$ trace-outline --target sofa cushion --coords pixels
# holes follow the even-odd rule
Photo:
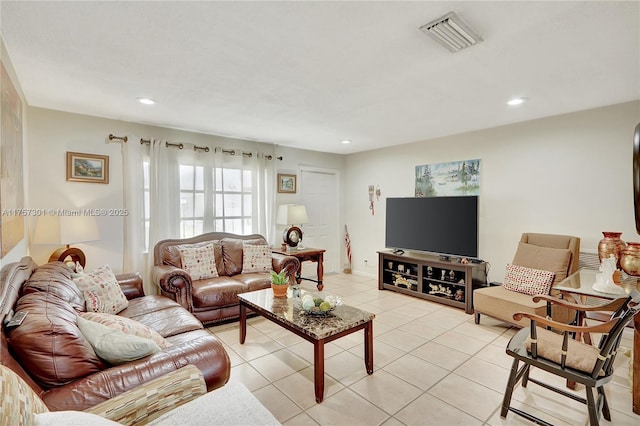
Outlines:
[[[132,319],[116,315],[102,313],[86,312],[79,315],[84,319],[98,323],[126,334],[130,334],[152,340],[161,348],[165,348],[169,346],[168,342],[158,333],[147,326],[139,322]]]
[[[542,316],[546,316],[546,303],[542,301],[535,303],[532,296],[512,291],[507,289],[502,286],[492,286],[474,290],[473,296],[474,309],[478,312],[523,327],[530,325],[530,319],[524,318],[517,322],[514,321],[513,314],[517,312],[524,312]]]
[[[112,365],[118,365],[133,361],[150,355],[160,350],[157,344],[152,340],[131,334],[124,333],[118,330],[99,323],[78,317],[77,322],[82,333],[94,349],[98,356]]]
[[[242,274],[258,272],[269,272],[272,268],[272,254],[270,246],[267,244],[257,243],[249,241],[243,241],[243,253]]]
[[[116,314],[127,307],[128,301],[118,283],[116,278],[109,265],[103,265],[95,270],[78,277],[73,280],[84,295],[86,302],[86,307],[87,311]]]
[[[16,306],[16,312],[24,311],[29,312],[22,324],[8,333],[9,339],[9,345],[15,356],[23,366],[38,383],[46,387],[60,386],[93,373],[103,370],[106,366],[95,353],[92,347],[80,331],[76,323],[77,313],[70,304],[58,298],[54,293],[47,292],[29,293],[20,298]]]
[[[84,296],[75,283],[71,280],[70,271],[62,262],[53,262],[37,267],[22,286],[20,290],[20,297],[31,293],[44,292],[51,294],[59,301],[68,303],[77,311],[85,311],[85,303]]]
[[[198,246],[190,245],[181,245],[177,246],[180,253],[181,264],[183,269],[189,274],[192,280],[197,280],[218,277],[218,273],[215,261],[214,250],[214,243],[209,243],[207,244]]]
[[[221,307],[231,305],[238,305],[237,294],[248,291],[247,286],[233,277],[220,277],[207,280],[193,281],[192,294],[193,303],[195,308],[209,308],[213,306]]]
[[[553,272],[555,275],[553,283],[562,281],[567,277],[567,273],[571,259],[571,251],[566,249],[543,247],[531,244],[520,242],[512,263],[512,264],[529,268]]]
[[[219,270],[219,275],[233,276],[242,273],[243,265],[243,240],[250,244],[268,244],[264,238],[252,239],[245,240],[234,238],[223,238],[221,241],[223,262],[224,266],[224,273]]]
[[[203,325],[198,319],[176,302],[166,297],[158,295],[152,295],[130,300],[128,308],[117,315],[133,319],[145,325],[158,333],[165,338],[170,336],[195,330],[203,329]]]
[[[549,294],[550,289],[555,275],[553,272],[535,269],[509,264],[506,269],[506,272],[503,284],[504,288],[513,291],[529,295],[544,294]]]

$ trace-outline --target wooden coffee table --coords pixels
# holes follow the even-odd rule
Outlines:
[[[240,303],[240,344],[244,344],[246,336],[246,328],[247,308],[314,344],[314,374],[315,398],[318,403],[323,402],[324,392],[324,344],[360,330],[364,330],[364,358],[367,374],[373,374],[373,324],[374,314],[346,305],[339,306],[326,317],[314,316],[305,312],[298,308],[299,300],[291,298],[274,298],[271,288],[239,294],[238,298]]]

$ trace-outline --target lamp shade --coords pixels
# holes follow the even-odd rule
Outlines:
[[[34,233],[34,244],[69,245],[75,243],[94,241],[99,240],[100,237],[95,217],[91,216],[40,216],[37,221]]]
[[[308,223],[309,221],[306,209],[304,205],[290,204],[285,204],[279,206],[277,214],[277,224],[283,225],[302,224]]]

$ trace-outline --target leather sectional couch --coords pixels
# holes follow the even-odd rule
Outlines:
[[[256,245],[268,245],[267,241],[260,234],[240,235],[218,232],[213,232],[186,239],[169,239],[158,242],[154,248],[154,267],[152,271],[152,280],[159,287],[161,294],[174,299],[195,316],[204,324],[208,324],[239,318],[239,309],[237,294],[271,287],[270,272],[243,272],[247,269],[243,262],[243,244]],[[182,267],[180,247],[202,247],[210,243],[214,245],[213,250],[218,277],[202,279],[194,279]],[[286,269],[286,274],[292,283],[301,264],[296,257],[271,252],[271,263],[270,268],[276,272]]]
[[[125,274],[115,276],[128,300],[128,307],[117,315],[133,319],[156,331],[165,339],[168,346],[146,357],[115,366],[111,366],[98,357],[78,327],[78,314],[85,310],[83,294],[72,280],[69,269],[62,262],[53,262],[38,267],[30,257],[24,257],[21,261],[6,265],[0,277],[0,318],[4,319],[11,310],[28,312],[24,322],[16,328],[6,329],[2,326],[0,345],[0,362],[14,371],[38,394],[51,411],[84,410],[189,364],[195,365],[203,374],[208,391],[220,387],[228,381],[230,373],[230,363],[228,355],[220,342],[202,326],[201,322],[173,300],[160,295],[144,296],[140,274]]]

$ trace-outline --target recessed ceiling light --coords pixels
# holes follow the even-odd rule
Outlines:
[[[342,140],[341,143],[344,144],[349,144],[352,142],[349,140]]]
[[[137,98],[138,102],[139,102],[145,105],[152,105],[157,104],[157,101],[153,99],[149,98],[139,97]]]
[[[514,98],[510,100],[506,103],[510,106],[515,106],[523,104],[526,100],[525,98]]]

